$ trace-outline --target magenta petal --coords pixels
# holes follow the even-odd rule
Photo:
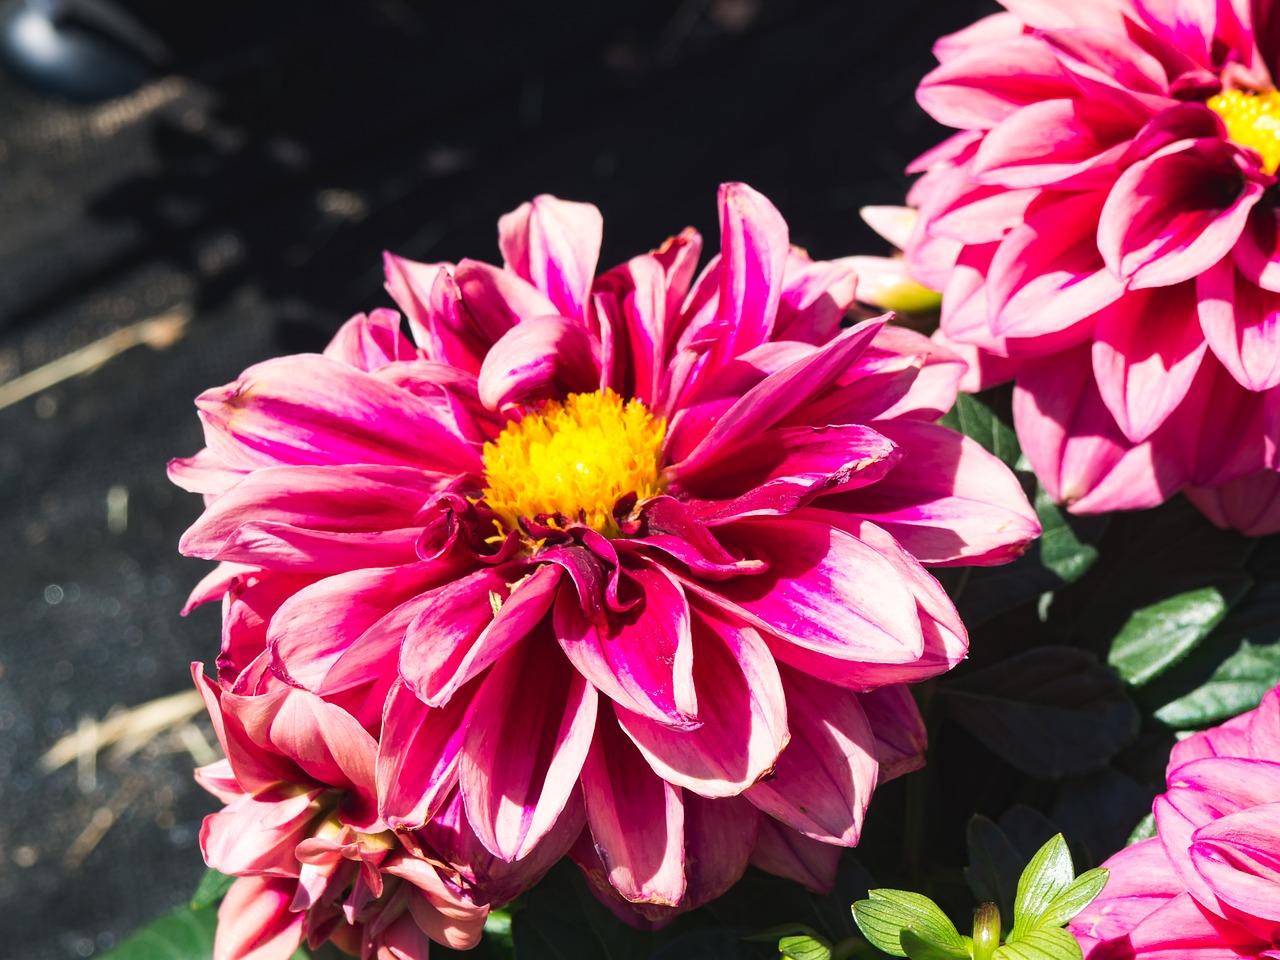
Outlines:
[[[288,960],[301,943],[306,914],[289,910],[296,884],[293,880],[264,877],[243,877],[234,882],[219,906],[217,929],[212,960]]]
[[[462,260],[455,269],[454,274],[463,304],[480,328],[485,350],[495,343],[514,326],[528,319],[558,315],[559,311],[556,306],[546,295],[514,273],[478,261]]]
[[[1071,95],[1072,88],[1048,46],[1039,39],[1026,34],[973,45],[949,58],[922,79],[917,91],[918,102],[932,117],[945,125],[962,129],[990,129],[1022,107]]]
[[[1001,121],[982,141],[973,162],[972,177],[974,182],[1014,189],[1055,185],[1066,188],[1080,182],[1091,182],[1107,175],[1125,150],[1124,143],[1139,129],[1140,120],[1099,108],[1081,99],[1053,99],[1024,106]]]
[[[973,440],[937,425],[908,420],[886,420],[874,424],[902,450],[902,458],[884,481],[846,494],[817,501],[815,506],[837,508],[870,520],[891,533],[914,557],[927,564],[993,564],[1006,562],[1019,555],[1040,532],[1040,524],[1013,472]]]
[[[767,817],[761,817],[755,846],[751,854],[750,863],[763,871],[795,881],[814,893],[823,894],[829,892],[835,881],[841,851],[840,847],[813,840]]]
[[[1280,929],[1280,801],[1256,805],[1225,816],[1201,827],[1194,835],[1189,854],[1196,871],[1206,880],[1218,899],[1240,913],[1235,919],[1261,939],[1272,940]]]
[[[577,320],[583,320],[597,261],[602,235],[603,221],[598,209],[590,204],[565,201],[545,194],[499,218],[499,244],[508,268],[548,296],[562,315]]]
[[[1245,176],[1238,149],[1219,139],[1204,139],[1177,143],[1128,168],[1113,185],[1098,221],[1098,247],[1112,273],[1131,282],[1133,288],[1165,286],[1195,277],[1227,255],[1242,234],[1251,209],[1263,193],[1264,185]]]
[[[1199,301],[1199,327],[1213,352],[1240,385],[1251,391],[1267,390],[1280,385],[1280,293],[1261,288],[1241,275],[1229,257],[1198,277],[1196,291]]]
[[[467,717],[474,691],[472,687],[454,697],[442,708],[429,708],[405,684],[395,684],[387,700],[376,765],[380,815],[391,829],[421,827],[442,807],[457,781],[457,763],[467,731]]]
[[[1244,957],[1261,957],[1270,945],[1249,933],[1244,927],[1221,918],[1199,903],[1187,892],[1172,898],[1154,910],[1118,941],[1117,957],[1140,957],[1151,960],[1240,960]]]
[[[1185,398],[1199,368],[1206,349],[1197,312],[1195,287],[1189,282],[1150,290],[1135,290],[1103,310],[1097,315],[1092,355],[1094,374],[1103,400],[1127,439],[1140,444],[1159,428]]]
[[[859,701],[875,735],[878,772],[877,785],[918,769],[924,765],[927,742],[927,731],[919,709],[907,686],[903,684],[894,684],[858,694]]]
[[[416,341],[429,360],[453,365],[464,371],[475,373],[486,350],[505,328],[486,330],[466,309],[451,264],[420,264],[384,252],[386,288],[405,314]]]
[[[1253,207],[1246,227],[1232,252],[1236,265],[1245,278],[1265,290],[1280,291],[1280,211],[1268,204]]]
[[[200,834],[201,849],[207,863],[228,875],[244,874],[283,876],[297,876],[298,864],[294,856],[294,849],[300,841],[310,835],[321,806],[315,802],[321,791],[317,788],[290,796],[276,792],[263,793],[263,800],[246,794],[219,812],[205,817]]]
[[[553,638],[540,630],[509,651],[491,669],[477,693],[460,763],[460,783],[468,820],[486,849],[502,860],[513,861],[525,857],[554,826],[576,785],[594,733],[598,698],[595,690],[560,658]]]
[[[1094,236],[1102,198],[1096,193],[1083,193],[1031,208],[1024,223],[1010,232],[1000,244],[988,270],[986,287],[992,332],[1002,337],[1029,337],[1062,332],[1123,295],[1124,285],[1106,270]]]
[[[674,906],[680,903],[685,891],[684,815],[680,789],[657,777],[627,737],[606,710],[600,716],[595,737],[582,770],[582,784],[588,825],[611,884],[626,900]]]
[[[544,565],[512,593],[510,583],[525,574],[525,567],[508,564],[493,568],[484,568],[435,590],[408,627],[400,653],[399,673],[409,687],[429,706],[442,706],[457,689],[480,672],[531,631],[550,607],[560,571]],[[495,615],[494,602],[502,604]]]
[[[761,431],[781,422],[790,414],[833,385],[872,341],[883,324],[882,320],[862,323],[844,332],[827,344],[781,370],[768,376],[730,406],[716,421],[714,425],[680,461],[667,469],[673,479],[725,460],[741,445],[758,436]],[[669,434],[668,445],[677,445],[677,438]]]
[[[913,596],[889,562],[855,538],[826,524],[787,518],[743,519],[717,529],[723,543],[767,559],[771,568],[764,574],[717,583],[714,589],[693,581],[684,582],[687,589],[795,646],[832,657],[867,663],[912,663],[922,654],[923,642]]]
[[[590,392],[597,388],[599,380],[599,343],[581,322],[554,316],[545,316],[526,320],[510,329],[486,354],[478,379],[480,401],[490,410],[500,410],[510,405],[524,404],[577,392]]]
[[[722,356],[722,362],[770,339],[777,314],[789,249],[787,226],[777,209],[762,195],[743,183],[729,183],[721,186],[719,193],[721,225],[721,250],[717,320],[728,336],[712,349]]]
[[[1086,954],[1091,943],[1121,938],[1154,911],[1182,892],[1183,888],[1163,851],[1158,838],[1153,837],[1123,849],[1108,859],[1105,865],[1111,872],[1102,894],[1085,908],[1070,924],[1071,932],[1083,940]]]
[[[325,348],[322,355],[370,373],[390,362],[416,359],[417,353],[412,343],[400,332],[400,316],[392,310],[380,309],[372,311],[369,315],[359,314],[347,321]]]
[[[838,331],[840,322],[853,301],[858,278],[848,265],[837,262],[814,262],[792,248],[788,253],[784,278],[773,335],[775,341],[797,341],[814,344],[824,343]]]
[[[787,713],[790,741],[779,757],[771,778],[748,789],[744,795],[757,807],[814,840],[851,847],[857,843],[868,802],[877,780],[876,744],[872,729],[855,695],[785,665],[781,669],[787,700]]]
[[[660,567],[645,565],[627,569],[622,580],[639,591],[641,601],[628,612],[611,615],[602,626],[594,624],[585,616],[575,590],[561,589],[555,601],[554,622],[555,634],[568,660],[597,690],[628,709],[662,724],[684,729],[697,727],[697,703],[692,672],[693,656],[689,605],[679,584]]]
[[[708,799],[685,792],[684,797],[685,827],[686,888],[685,909],[697,907],[725,893],[744,873],[757,838],[761,817],[750,803],[739,797]]]
[[[272,359],[249,368],[232,384],[206,391],[197,400],[210,446],[230,464],[258,466],[353,463],[407,465],[453,474],[478,472],[482,466],[478,450],[444,428],[432,416],[431,407],[420,398],[335,361],[311,354]]]
[[[754,629],[724,621],[700,609],[693,616],[693,681],[699,693],[698,729],[680,731],[614,704],[619,722],[656,774],[667,781],[707,797],[735,796],[769,773],[787,739],[785,696],[773,656]]]
[[[1280,531],[1280,472],[1267,469],[1212,487],[1188,487],[1184,492],[1188,499],[1214,524],[1225,529],[1234,529],[1252,537],[1265,536]]]

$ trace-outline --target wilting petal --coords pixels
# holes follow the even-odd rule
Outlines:
[[[646,565],[628,569],[622,581],[639,591],[639,602],[630,611],[609,617],[604,627],[595,625],[584,615],[576,591],[561,589],[555,601],[554,622],[556,637],[569,662],[597,689],[620,705],[663,724],[686,729],[697,726],[697,704],[692,671],[693,657],[689,607],[681,587],[659,567]]]
[[[222,810],[205,818],[200,833],[201,849],[207,863],[225,874],[249,874],[285,877],[296,876],[299,866],[293,851],[300,841],[312,834],[313,822],[320,813],[320,806],[316,801],[321,791],[317,788],[290,796],[279,791],[264,793],[261,798],[245,795]]]
[[[528,637],[493,666],[478,691],[460,762],[460,782],[468,819],[484,846],[497,857],[512,862],[528,854],[554,825],[574,789],[594,733],[598,698],[594,689],[560,659],[553,639],[541,632]]]
[[[594,205],[564,201],[545,194],[499,218],[499,243],[508,269],[529,282],[548,297],[563,316],[579,321],[583,320],[601,243],[603,223],[599,210]]]
[[[787,694],[787,712],[790,741],[780,755],[771,778],[752,787],[744,794],[754,805],[808,837],[827,843],[852,846],[857,843],[864,813],[877,780],[876,747],[872,729],[856,697],[847,691],[786,666],[782,668],[783,684]]]
[[[628,901],[677,906],[685,893],[684,816],[680,790],[655,774],[607,710],[600,713],[596,734],[582,770],[582,784],[587,820],[610,884]]]
[[[677,730],[614,704],[619,723],[659,777],[706,797],[726,797],[740,793],[770,771],[787,739],[785,696],[773,657],[754,629],[725,621],[699,608],[693,616],[693,682],[699,693],[698,729]]]

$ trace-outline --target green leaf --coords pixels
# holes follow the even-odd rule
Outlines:
[[[968,394],[960,394],[951,410],[939,420],[940,424],[956,430],[975,440],[1011,468],[1017,463],[1021,453],[1014,431],[994,414],[983,402]]]
[[[995,960],[1083,960],[1081,949],[1078,942],[1070,932],[1060,927],[1042,927],[1027,932],[1025,936],[1015,941],[1007,942],[995,951]]]
[[[901,944],[900,935],[902,930],[907,929],[940,945],[962,947],[963,941],[955,926],[940,908],[929,898],[907,891],[880,888],[868,891],[868,899],[858,901],[853,906],[853,914],[860,931],[874,946],[891,955],[901,957],[907,956]]]
[[[953,718],[1009,764],[1032,776],[1054,780],[1099,770],[1136,735],[1140,717],[1119,679],[1087,651],[1057,646],[1034,648],[962,678],[944,680],[937,689]]]
[[[1010,941],[1019,940],[1029,931],[1035,929],[1059,896],[1071,887],[1074,877],[1074,871],[1069,850],[1062,834],[1056,834],[1032,858],[1020,877],[1015,900],[1013,928],[1008,937]]]
[[[1244,639],[1237,651],[1222,661],[1202,685],[1158,708],[1154,714],[1157,719],[1175,729],[1196,729],[1208,726],[1255,708],[1265,693],[1280,682],[1280,644],[1257,646]]]
[[[1154,814],[1149,812],[1137,825],[1130,835],[1125,846],[1130,846],[1143,840],[1149,839],[1156,836],[1156,830]]]
[[[211,960],[217,917],[216,911],[208,909],[195,910],[183,906],[163,916],[144,927],[122,942],[101,960]]]
[[[908,927],[900,932],[900,943],[907,957],[911,960],[970,960],[972,953],[970,947],[963,940],[960,946],[941,944],[919,934]]]
[[[778,941],[778,948],[781,955],[788,960],[831,960],[832,954],[832,947],[830,942],[824,938],[814,935],[785,936]]]
[[[202,877],[190,901],[190,907],[195,910],[211,906],[219,902],[223,897],[237,878],[223,874],[214,869],[208,868]]]
[[[750,942],[775,942],[782,938],[789,937],[807,937],[821,939],[817,931],[808,925],[797,923],[788,923],[774,926],[750,935],[741,938]]]
[[[1110,871],[1104,868],[1094,868],[1080,875],[1064,890],[1059,893],[1045,908],[1036,923],[1035,927],[1059,927],[1068,923],[1099,895],[1107,882]]]
[[[512,928],[512,918],[510,913],[507,909],[490,910],[484,926],[484,939],[488,942],[491,951],[495,956],[509,958],[513,956]]]
[[[1142,686],[1182,659],[1218,625],[1232,605],[1240,600],[1253,582],[1242,574],[1221,586],[1208,586],[1176,595],[1134,611],[1111,643],[1107,661],[1126,681],[1135,686]]]
[[[1043,531],[1037,543],[1041,563],[1064,581],[1073,582],[1080,578],[1098,558],[1098,551],[1094,546],[1080,541],[1064,512],[1058,508],[1043,487],[1037,483],[1034,502],[1036,512]]]
[[[1002,917],[1011,917],[1018,879],[1025,860],[999,826],[982,815],[974,815],[967,824],[966,833],[969,865],[964,868],[963,875],[970,890],[979,902],[989,901],[995,903]]]

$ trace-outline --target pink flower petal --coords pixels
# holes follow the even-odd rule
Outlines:
[[[402,682],[392,688],[387,701],[376,764],[376,775],[380,815],[391,829],[422,827],[444,805],[457,781],[458,760],[467,731],[467,719],[476,686],[464,688],[443,707],[429,708]]]
[[[289,905],[293,896],[294,882],[270,877],[244,877],[232,884],[218,909],[218,922],[213,954],[214,960],[288,960],[302,940],[305,914],[289,911]]]
[[[897,777],[921,768],[924,764],[927,744],[927,731],[918,707],[907,686],[901,684],[880,687],[857,695],[875,736],[878,767],[878,784],[882,784]]]
[[[841,851],[840,847],[813,840],[767,817],[761,817],[755,846],[751,852],[750,864],[769,873],[795,881],[814,893],[823,894],[829,892],[835,881]]]
[[[990,129],[1023,106],[1070,96],[1074,91],[1048,46],[1034,36],[1018,35],[973,45],[951,55],[921,81],[917,93],[919,103],[934,119],[947,126],[965,129]]]
[[[553,827],[575,788],[594,732],[597,706],[597,692],[563,662],[548,631],[532,634],[494,663],[476,695],[473,717],[466,735],[458,773],[468,820],[481,842],[495,856],[511,862],[526,856]]]
[[[1110,190],[1098,221],[1098,247],[1111,273],[1129,281],[1133,288],[1165,286],[1195,277],[1228,254],[1243,232],[1251,209],[1262,195],[1265,186],[1247,175],[1246,162],[1235,147],[1215,138],[1176,143],[1125,170]]]
[[[610,884],[628,901],[677,906],[685,894],[684,815],[680,789],[656,776],[607,710],[599,716],[597,731],[581,774],[587,821]]]
[[[347,321],[325,348],[322,355],[370,373],[390,362],[415,359],[417,353],[413,345],[400,331],[400,316],[391,310],[380,309],[372,311],[369,315],[359,314]]]
[[[1280,293],[1263,289],[1241,275],[1229,257],[1202,274],[1197,281],[1196,291],[1199,302],[1199,325],[1210,348],[1240,385],[1251,391],[1268,390],[1280,385]]]
[[[293,851],[299,842],[311,834],[313,823],[320,813],[320,805],[316,802],[322,790],[315,788],[309,791],[290,795],[279,790],[269,791],[258,797],[244,795],[219,812],[205,817],[200,833],[201,849],[207,863],[225,874],[246,874],[297,877],[299,867]]]
[[[787,738],[785,697],[774,659],[756,631],[721,619],[699,608],[693,618],[693,681],[699,693],[698,729],[678,730],[613,704],[620,724],[658,777],[706,797],[735,796],[770,772]]]
[[[784,666],[781,670],[787,697],[787,719],[791,739],[780,755],[771,778],[748,789],[744,794],[755,806],[808,837],[826,843],[850,846],[857,844],[864,815],[877,779],[876,745],[872,730],[856,696],[850,696],[848,691]]]
[[[1206,351],[1197,313],[1195,288],[1189,282],[1168,287],[1132,291],[1097,314],[1092,354],[1093,371],[1102,399],[1129,441],[1140,444],[1159,428],[1186,397]]]
[[[590,392],[596,389],[600,380],[599,343],[580,322],[554,316],[544,316],[524,320],[505,333],[486,355],[478,377],[479,399],[489,410],[501,410],[509,406],[529,403],[578,392]]]
[[[640,602],[628,612],[609,617],[604,625],[593,624],[584,614],[575,591],[561,588],[555,602],[554,627],[560,646],[571,663],[598,691],[631,711],[677,729],[697,727],[697,701],[693,678],[693,654],[689,606],[681,587],[662,567],[646,565],[628,566],[621,582],[638,595]]]
[[[579,321],[584,319],[602,237],[603,221],[598,209],[590,204],[565,201],[543,194],[498,219],[499,243],[507,268],[547,295],[561,315]]]

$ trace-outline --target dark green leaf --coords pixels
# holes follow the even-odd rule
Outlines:
[[[1052,812],[1053,819],[1075,844],[1082,845],[1088,853],[1087,866],[1096,865],[1125,843],[1128,827],[1150,809],[1156,792],[1151,786],[1139,782],[1111,765],[1084,777],[1067,779],[1060,784],[1053,801]]]
[[[960,394],[954,406],[939,422],[972,438],[1012,468],[1017,462],[1021,453],[1014,430],[1001,421],[983,402],[968,394]]]
[[[1044,927],[1029,931],[1024,937],[1016,941],[1004,944],[995,951],[995,960],[1082,960],[1082,952],[1078,942],[1071,933],[1061,927]]]
[[[216,911],[208,909],[194,910],[188,907],[183,907],[161,917],[130,936],[102,959],[105,960],[211,960],[217,918]]]
[[[1014,924],[1008,940],[1017,940],[1038,927],[1042,918],[1059,896],[1071,886],[1074,878],[1074,870],[1067,845],[1062,835],[1058,834],[1047,842],[1030,861],[1019,879],[1014,908]]]
[[[901,930],[910,929],[940,945],[960,947],[964,944],[961,936],[945,913],[929,898],[907,891],[880,888],[869,891],[868,899],[859,901],[853,905],[854,918],[864,937],[879,949],[894,956],[906,956],[900,941]]]
[[[1156,830],[1154,814],[1149,812],[1137,825],[1131,833],[1125,845],[1129,846],[1142,841],[1156,836]]]
[[[1280,644],[1257,647],[1245,639],[1235,653],[1223,660],[1202,685],[1158,708],[1154,714],[1157,719],[1175,729],[1197,729],[1217,723],[1256,707],[1265,693],[1280,682]]]
[[[980,815],[975,815],[969,821],[966,831],[969,864],[964,870],[965,881],[977,901],[995,903],[1003,918],[1011,917],[1018,879],[1026,858],[1020,855],[1002,829],[992,821]]]
[[[784,936],[778,943],[779,953],[787,960],[831,960],[832,954],[832,948],[830,942],[824,938],[814,935]]]
[[[203,875],[190,901],[190,907],[197,910],[206,907],[212,906],[220,901],[237,878],[225,875],[209,867]]]
[[[512,935],[515,955],[522,960],[649,960],[657,943],[653,933],[636,930],[617,918],[592,896],[577,869],[563,860],[528,894],[525,908],[512,918]]]
[[[1080,875],[1064,890],[1059,893],[1043,911],[1035,925],[1047,927],[1059,927],[1068,923],[1099,895],[1108,880],[1109,871],[1103,868],[1094,868]]]
[[[1230,607],[1244,596],[1253,582],[1245,575],[1241,574],[1219,586],[1208,586],[1176,595],[1134,611],[1111,644],[1107,662],[1130,684],[1141,686],[1165,671],[1184,657],[1222,620]]]
[[[1102,767],[1137,733],[1139,715],[1126,695],[1122,682],[1088,652],[1073,648],[1045,647],[1032,649],[990,667],[941,683],[939,690],[955,720],[1011,765],[1033,776],[1050,779],[1083,774]]]
[[[1043,530],[1037,544],[1041,564],[1066,582],[1073,582],[1085,573],[1098,557],[1098,550],[1092,545],[1081,542],[1064,512],[1057,507],[1041,485],[1037,484],[1034,505]]]

